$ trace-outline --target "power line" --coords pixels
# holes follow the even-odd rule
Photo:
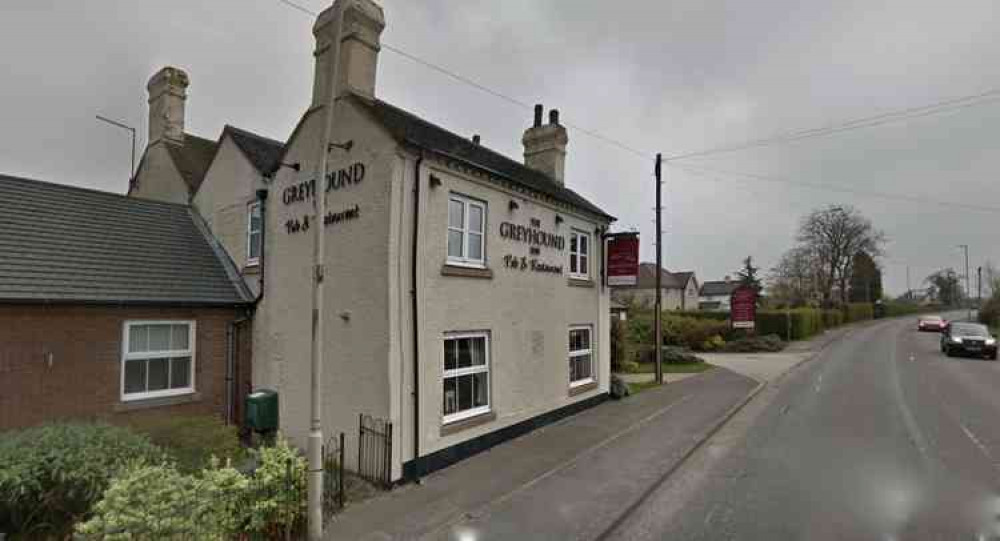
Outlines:
[[[716,147],[700,151],[689,152],[668,157],[663,161],[673,161],[730,152],[752,148],[790,142],[852,130],[865,128],[963,109],[969,107],[991,103],[1000,99],[1000,89],[993,89],[988,91],[944,100],[926,105],[911,107],[858,118],[836,124],[790,132],[783,134],[749,141],[734,145]]]
[[[814,182],[802,181],[779,177],[749,173],[723,170],[698,166],[670,164],[670,167],[701,175],[711,175],[715,174],[742,177],[769,182],[780,183],[798,187],[845,193],[891,200],[896,200],[927,204],[985,212],[1000,213],[1000,207],[949,201],[944,201],[923,197],[892,193],[853,189]]]

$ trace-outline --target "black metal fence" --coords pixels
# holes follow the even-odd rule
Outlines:
[[[393,427],[391,421],[360,413],[359,423],[358,476],[382,488],[391,488],[391,458]]]
[[[324,514],[328,516],[343,508],[345,499],[344,476],[345,436],[342,431],[338,436],[330,438],[323,447],[324,491],[323,502]]]

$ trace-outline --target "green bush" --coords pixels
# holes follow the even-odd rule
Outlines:
[[[685,351],[681,348],[677,347],[663,347],[662,359],[664,363],[673,364],[695,364],[704,362],[704,360],[691,353]],[[655,362],[655,357],[652,361]]]
[[[698,319],[705,319],[724,322],[729,320],[729,312],[725,311],[704,311],[686,310],[684,311],[676,311],[670,313],[681,316]]]
[[[257,451],[258,467],[255,472],[251,490],[255,492],[252,503],[249,507],[250,519],[249,531],[276,534],[295,526],[305,516],[306,496],[306,461],[285,439],[279,438],[274,447],[266,447]]]
[[[707,340],[701,344],[700,348],[696,348],[700,351],[708,352],[709,351],[715,351],[721,349],[726,345],[726,341],[719,335],[714,335]]]
[[[153,443],[165,449],[176,462],[178,468],[183,472],[196,472],[208,466],[213,456],[225,462],[230,461],[239,464],[244,458],[245,454],[239,440],[237,426],[226,426],[219,418],[211,416],[156,416],[135,421],[130,425],[136,431],[147,435]]]
[[[824,329],[829,329],[837,327],[844,323],[844,312],[837,309],[824,309],[822,312],[822,320]]]
[[[663,317],[663,339],[665,345],[684,347],[700,351],[706,346],[712,347],[714,337],[720,337],[728,331],[729,326],[725,322],[707,319],[700,319],[669,314]]]
[[[1000,322],[1000,296],[996,295],[983,302],[983,303],[978,312],[978,318],[979,322],[989,326],[994,327]]]
[[[87,514],[109,486],[113,477],[129,463],[159,463],[166,459],[165,454],[146,437],[124,428],[101,424],[51,424],[0,435],[0,517],[0,531],[23,534],[27,538],[63,535],[78,520]]]
[[[778,335],[772,334],[768,334],[770,335],[745,337],[734,341],[727,342],[722,349],[727,352],[739,352],[743,353],[760,352],[775,352],[780,351],[785,348],[785,343]]]
[[[847,305],[846,316],[846,322],[853,322],[874,319],[874,313],[873,304],[869,303],[850,303]]]
[[[801,340],[812,336],[824,330],[822,310],[810,308],[800,308],[789,310],[769,310],[757,311],[756,332],[761,335],[774,334],[789,340]]]

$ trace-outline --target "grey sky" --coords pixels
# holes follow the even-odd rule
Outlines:
[[[387,1],[385,42],[453,70],[519,100],[560,108],[564,122],[592,129],[648,153],[678,154],[1000,88],[1000,46],[996,37],[1000,8],[991,0],[952,2],[903,0],[833,2],[682,0],[627,2],[508,0],[502,3],[482,0]],[[0,98],[0,172],[121,192],[128,174],[128,135],[93,119],[98,113],[144,126],[145,81],[161,65],[178,65],[190,74],[187,131],[214,139],[226,123],[284,140],[310,100],[312,69],[312,18],[273,0],[86,1],[7,0],[0,10],[0,50],[5,51]],[[1000,214],[797,187],[742,176],[697,173],[667,168],[665,265],[672,270],[694,269],[703,281],[731,273],[748,253],[767,268],[792,242],[798,217],[819,204],[854,204],[891,238],[884,263],[889,291],[905,290],[905,265],[910,263],[914,286],[935,268],[961,265],[958,243],[970,244],[973,268],[987,258],[1000,262],[1000,246],[995,241]],[[867,191],[902,194],[1000,208],[1000,101],[955,112],[798,142],[677,162],[689,165]],[[456,82],[386,50],[380,56],[378,96],[459,133],[481,133],[485,145],[520,158],[520,138],[531,112]],[[619,228],[640,228],[644,260],[653,259],[653,162],[571,130],[566,183],[619,217]],[[320,0],[296,0],[316,12],[328,5]]]

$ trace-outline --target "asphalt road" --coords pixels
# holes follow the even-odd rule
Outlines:
[[[607,539],[773,540],[796,539],[823,540],[1000,539],[1000,363],[973,359],[946,358],[938,349],[938,334],[915,332],[915,318],[882,322],[857,329],[784,377],[742,412],[704,449],[654,493],[616,530],[604,534]]]

